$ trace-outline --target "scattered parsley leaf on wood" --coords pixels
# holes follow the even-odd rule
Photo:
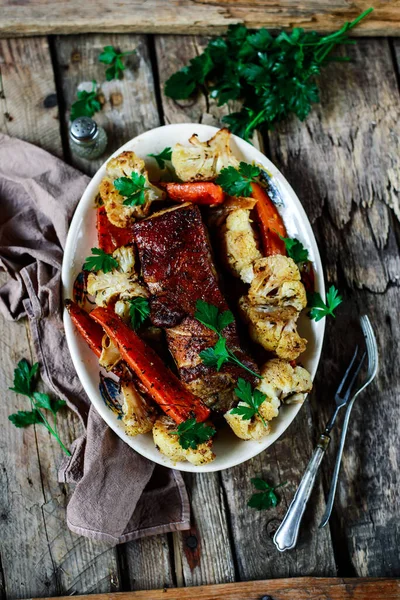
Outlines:
[[[334,286],[331,286],[326,295],[326,305],[323,301],[319,293],[315,292],[311,294],[308,294],[308,308],[310,308],[309,315],[310,319],[315,320],[316,322],[329,315],[335,318],[334,310],[341,304],[343,300],[338,291]]]
[[[231,414],[238,414],[245,420],[251,420],[256,414],[260,417],[265,426],[266,426],[265,420],[259,412],[259,408],[266,398],[266,395],[257,389],[253,390],[251,384],[242,378],[239,378],[237,382],[237,387],[233,390],[237,396],[245,405],[240,405],[230,410]]]
[[[255,509],[260,510],[264,510],[273,507],[278,506],[279,500],[275,493],[275,490],[285,485],[286,482],[281,484],[277,486],[272,486],[262,479],[260,478],[252,478],[251,481],[255,488],[261,492],[257,493],[254,493],[251,497],[248,502],[248,506]]]
[[[202,422],[199,423],[193,418],[185,421],[178,425],[177,431],[171,433],[178,435],[179,443],[183,449],[197,449],[198,445],[208,441],[217,432],[213,427],[209,426]]]
[[[106,65],[110,65],[106,70],[106,78],[108,82],[114,79],[121,79],[123,75],[123,71],[127,68],[126,67],[122,59],[126,56],[135,53],[135,50],[129,51],[122,53],[118,52],[113,46],[105,46],[102,53],[99,56],[99,61]]]
[[[252,190],[251,183],[256,180],[261,175],[261,171],[259,167],[241,161],[237,170],[232,166],[230,166],[221,170],[215,182],[223,188],[225,192],[231,196],[239,196],[250,197],[252,194]]]
[[[129,312],[131,325],[132,329],[136,330],[143,324],[150,314],[150,310],[149,303],[147,299],[142,297],[136,297],[129,300]]]
[[[9,419],[17,428],[23,428],[33,424],[43,424],[56,439],[60,446],[67,455],[70,455],[69,450],[65,447],[60,438],[57,428],[57,413],[61,407],[65,406],[65,401],[58,399],[53,399],[47,394],[35,391],[36,383],[36,376],[40,365],[36,363],[31,367],[25,359],[22,359],[14,371],[14,385],[10,390],[26,396],[30,399],[32,411],[22,411],[9,415]],[[53,424],[51,426],[42,409],[50,412],[53,417]]]
[[[145,202],[145,198],[146,180],[145,176],[132,170],[131,177],[121,177],[114,180],[114,186],[125,199],[122,205],[130,206],[143,205]]]
[[[101,105],[98,98],[97,89],[97,83],[93,79],[92,84],[92,90],[88,92],[84,90],[77,91],[77,100],[72,104],[70,112],[70,120],[73,121],[77,118],[83,116],[91,117],[97,112],[101,110]]]
[[[155,158],[160,169],[163,170],[165,167],[165,162],[167,161],[171,161],[172,155],[172,148],[170,147],[166,147],[158,154],[151,153],[147,155],[154,158]]]
[[[333,57],[328,55],[340,44],[356,43],[349,39],[348,32],[373,10],[370,8],[332,34],[324,36],[298,28],[293,29],[291,33],[282,32],[274,37],[264,28],[253,33],[241,24],[231,25],[228,29],[226,36],[212,39],[202,54],[194,58],[182,69],[171,76],[165,84],[165,94],[176,100],[189,98],[198,89],[210,93],[220,106],[234,100],[242,100],[243,104],[240,111],[228,115],[222,119],[234,133],[246,139],[250,139],[255,129],[269,129],[293,113],[301,120],[305,119],[310,111],[313,103],[319,102],[319,92],[316,80],[322,67],[332,60],[343,61],[348,57]]]
[[[279,235],[281,239],[285,244],[286,249],[288,256],[294,260],[297,264],[306,262],[309,260],[308,255],[308,251],[303,245],[300,241],[295,238],[286,238]]]
[[[227,341],[221,332],[225,327],[235,320],[231,311],[226,311],[220,312],[217,307],[202,300],[197,300],[196,305],[196,310],[194,317],[200,322],[218,335],[218,340],[214,346],[203,350],[199,354],[202,361],[206,366],[213,366],[219,371],[225,363],[231,362],[246,370],[258,379],[262,377],[250,369],[236,357],[234,353],[227,347]]]
[[[103,273],[107,273],[119,267],[119,263],[111,254],[107,254],[106,252],[99,248],[91,248],[92,256],[87,257],[83,266],[83,269],[89,271],[103,271]]]

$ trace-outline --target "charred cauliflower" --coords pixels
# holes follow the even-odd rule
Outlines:
[[[199,444],[196,449],[189,448],[184,450],[179,443],[178,436],[171,432],[176,432],[177,426],[173,420],[165,416],[161,416],[155,423],[153,427],[153,438],[156,446],[160,452],[175,462],[185,461],[186,460],[197,466],[209,463],[215,459],[215,455],[212,450],[212,443],[211,439],[205,443]]]
[[[157,414],[153,406],[149,404],[147,400],[139,393],[132,381],[121,381],[121,389],[124,399],[122,407],[123,415],[122,420],[125,425],[125,430],[128,435],[133,436],[146,433],[152,430]]]
[[[229,212],[221,232],[223,248],[223,253],[227,266],[234,276],[240,277],[245,283],[251,283],[253,276],[253,262],[263,259],[258,249],[255,236],[250,219],[250,210],[237,209]]]
[[[118,227],[126,227],[137,218],[143,218],[149,213],[151,202],[157,200],[161,200],[164,196],[163,192],[149,182],[147,173],[145,169],[145,162],[130,151],[125,151],[108,162],[106,168],[106,175],[101,182],[99,190],[101,198],[104,204],[107,215],[111,223]],[[145,201],[143,205],[130,206],[124,205],[124,198],[114,186],[115,179],[122,177],[131,177],[132,171],[144,176],[146,180],[145,195]]]
[[[305,394],[311,391],[312,387],[311,377],[308,371],[304,368],[300,366],[293,366],[284,360],[278,359],[271,359],[264,364],[261,370],[262,379],[257,387],[262,392],[272,401],[278,402],[278,407],[280,402],[284,402],[288,404],[296,402],[304,402]]]
[[[250,303],[255,304],[279,306],[285,307],[290,305],[300,312],[306,306],[307,302],[306,294],[304,286],[300,280],[301,278],[299,270],[295,262],[290,258],[280,255],[273,255],[255,261],[253,267],[254,277],[251,283],[248,295]]]
[[[230,166],[237,168],[240,162],[232,155],[230,148],[230,139],[231,133],[226,129],[221,129],[209,140],[205,142],[200,142],[196,134],[192,135],[189,140],[190,146],[184,146],[178,143],[174,147],[172,153],[172,163],[177,175],[182,181],[186,182],[190,181],[211,180],[215,178],[223,168]]]

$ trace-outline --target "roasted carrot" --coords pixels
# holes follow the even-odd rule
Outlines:
[[[71,319],[78,331],[94,353],[99,357],[100,357],[102,350],[102,339],[104,335],[103,329],[91,319],[88,313],[77,304],[71,300],[67,299],[65,302],[65,306],[69,314]]]
[[[118,347],[122,358],[135,373],[146,388],[150,396],[157,402],[164,412],[178,424],[190,418],[195,418],[200,422],[204,421],[209,417],[210,411],[201,400],[184,387],[182,383],[164,364],[160,357],[131,329],[113,312],[107,308],[97,307],[89,314],[95,321],[100,324],[109,337]]]
[[[123,228],[117,227],[110,222],[109,220],[104,206],[100,206],[97,210],[97,222],[98,244],[99,248],[108,253],[112,253],[117,248],[132,243],[133,239],[132,230],[128,228]]]
[[[284,242],[280,239],[279,234],[283,237],[287,237],[286,229],[282,219],[277,209],[264,189],[258,183],[252,183],[252,197],[256,199],[255,212],[257,219],[260,235],[262,245],[265,256],[280,254],[286,255],[286,250]]]
[[[191,202],[195,204],[210,205],[217,205],[224,202],[225,196],[223,189],[218,185],[211,182],[191,182],[187,183],[168,183],[164,186],[170,199],[177,202]]]

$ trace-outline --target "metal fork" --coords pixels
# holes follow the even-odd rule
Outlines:
[[[301,521],[315,482],[318,470],[330,442],[330,433],[336,421],[339,411],[345,406],[352,406],[356,397],[372,380],[376,373],[377,367],[377,351],[375,338],[368,316],[361,316],[360,323],[365,335],[369,366],[371,366],[371,374],[369,368],[367,378],[365,382],[351,398],[351,393],[355,382],[365,359],[366,353],[364,352],[356,367],[355,364],[358,352],[357,346],[351,361],[339,386],[335,395],[336,408],[332,416],[321,435],[291,504],[280,526],[276,532],[273,541],[280,552],[296,547],[297,539]],[[335,491],[333,490],[332,503]]]
[[[319,526],[322,529],[328,522],[332,511],[337,485],[341,462],[347,433],[351,412],[355,401],[358,395],[370,384],[377,374],[378,366],[378,352],[376,339],[368,316],[361,316],[360,321],[364,334],[367,351],[368,361],[368,369],[366,379],[364,383],[355,393],[347,405],[340,441],[339,449],[337,455],[333,475],[325,512]]]

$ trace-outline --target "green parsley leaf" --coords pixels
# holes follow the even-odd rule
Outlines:
[[[22,359],[18,364],[17,368],[14,371],[14,387],[8,389],[22,395],[30,396],[34,385],[36,376],[39,368],[39,363],[36,363],[31,367],[26,359]]]
[[[261,171],[259,167],[244,162],[240,162],[239,168],[236,169],[232,166],[222,169],[216,179],[216,183],[222,187],[226,193],[232,196],[241,196],[250,197],[252,193],[251,183],[256,180],[261,175]]]
[[[297,263],[302,263],[308,261],[308,251],[303,245],[300,241],[295,238],[286,238],[279,235],[280,238],[284,241],[287,253],[289,257],[293,259]]]
[[[77,96],[78,100],[73,103],[71,107],[70,114],[70,120],[73,121],[77,118],[82,116],[86,116],[91,117],[97,112],[101,110],[101,105],[98,99],[97,88],[97,83],[93,79],[92,86],[92,91],[88,92],[84,90],[77,91]]]
[[[99,248],[91,248],[92,256],[86,258],[83,267],[84,270],[91,271],[97,271],[101,270],[103,273],[107,273],[119,267],[118,261],[110,254],[108,254]]]
[[[279,500],[275,493],[275,490],[285,485],[286,482],[281,484],[277,486],[272,486],[262,479],[260,478],[252,478],[251,481],[256,489],[261,491],[260,493],[256,493],[252,495],[248,502],[248,506],[255,509],[260,510],[264,510],[269,508],[274,507],[279,503]]]
[[[319,293],[315,292],[311,294],[308,294],[308,308],[310,308],[309,317],[316,322],[329,315],[335,318],[334,310],[341,304],[343,300],[338,291],[334,286],[331,286],[326,295],[326,305],[323,301]]]
[[[132,170],[131,177],[121,177],[114,180],[114,186],[125,199],[123,202],[124,205],[129,206],[143,205],[146,199],[145,198],[146,180],[145,176]]]
[[[202,300],[197,300],[196,305],[196,309],[194,317],[204,325],[218,334],[221,333],[224,328],[234,321],[234,317],[231,311],[228,310],[221,313],[217,307]]]
[[[139,328],[144,322],[150,314],[150,310],[149,303],[147,299],[142,297],[137,297],[129,300],[129,313],[131,321],[131,327],[135,330]]]
[[[259,415],[265,426],[265,421],[259,412],[259,408],[266,398],[266,395],[257,389],[253,390],[251,384],[240,377],[237,382],[237,386],[234,391],[238,397],[245,405],[242,404],[232,409],[230,413],[240,415],[245,420],[251,420],[255,415]]]
[[[102,53],[99,56],[99,61],[105,64],[110,65],[106,70],[106,78],[108,82],[114,79],[121,79],[124,71],[126,67],[122,59],[127,55],[135,53],[135,50],[130,51],[122,53],[118,52],[113,46],[105,46]]]
[[[198,445],[208,441],[216,432],[215,428],[207,425],[203,422],[199,423],[193,418],[185,421],[178,426],[177,431],[171,433],[178,435],[179,443],[183,449],[189,449],[187,448],[197,449]]]
[[[199,353],[199,355],[203,363],[207,366],[215,366],[218,372],[226,362],[230,362],[230,355],[228,350],[226,346],[226,340],[224,337],[220,337],[214,347],[207,348]]]
[[[59,399],[53,399],[47,394],[39,392],[34,392],[33,395],[34,400],[35,408],[42,408],[51,412],[55,415],[62,407],[66,406],[66,401]]]
[[[171,161],[172,155],[172,150],[170,147],[166,147],[158,154],[149,153],[148,156],[155,158],[160,169],[163,170],[165,167],[165,161]]]
[[[165,94],[175,100],[189,98],[196,90],[209,91],[219,106],[240,98],[244,104],[241,111],[225,116],[223,121],[228,124],[233,132],[249,140],[255,129],[271,129],[278,122],[294,114],[301,120],[305,119],[310,111],[312,104],[320,101],[316,78],[320,73],[321,67],[328,64],[329,60],[347,60],[347,57],[331,57],[330,55],[337,45],[351,43],[348,33],[373,9],[368,9],[353,21],[345,24],[338,31],[326,36],[319,35],[315,32],[306,32],[300,28],[293,29],[291,33],[282,32],[274,37],[264,27],[253,33],[243,25],[230,26],[225,38],[214,38],[200,55],[191,60],[185,67],[170,77],[165,84]]]
[[[39,412],[35,409],[31,411],[19,411],[16,413],[9,415],[8,419],[18,428],[23,428],[33,424],[45,424],[41,417]]]

